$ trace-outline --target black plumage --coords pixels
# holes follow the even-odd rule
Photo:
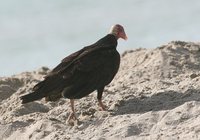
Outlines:
[[[40,82],[33,88],[33,92],[27,95],[21,96],[22,103],[26,103],[30,102],[46,97],[46,100],[54,100],[58,99],[63,96],[63,97],[71,99],[79,99],[89,94],[97,89],[98,93],[97,99],[101,100],[102,94],[104,87],[110,83],[116,74],[119,68],[120,62],[120,55],[116,49],[117,45],[117,40],[116,36],[112,34],[109,34],[104,37],[92,45],[86,47],[74,53],[63,59],[61,63],[56,67],[46,76],[44,80]]]

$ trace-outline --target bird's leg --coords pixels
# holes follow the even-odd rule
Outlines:
[[[99,105],[101,108],[101,110],[106,111],[106,107],[102,102],[102,96],[104,88],[105,87],[102,88],[97,90],[97,97]]]
[[[71,108],[72,112],[70,114],[68,118],[68,121],[72,120],[73,118],[73,120],[77,120],[77,118],[75,113],[74,104],[74,99],[70,99]]]

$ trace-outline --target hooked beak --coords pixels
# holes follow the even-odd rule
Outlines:
[[[126,40],[128,40],[128,36],[127,38],[126,33],[123,39]]]
[[[123,32],[120,34],[120,38],[124,39],[125,40],[129,39],[128,38],[125,32]]]

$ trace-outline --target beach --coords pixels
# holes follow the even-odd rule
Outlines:
[[[166,140],[189,139],[196,140],[200,139],[200,71],[200,43],[196,42],[172,41],[153,49],[147,48],[140,48],[126,51],[121,54],[121,63],[119,71],[114,79],[105,89],[103,96],[103,101],[108,108],[108,111],[100,111],[97,102],[96,95],[96,91],[88,96],[79,100],[75,100],[75,107],[79,121],[71,125],[65,122],[69,115],[70,109],[69,99],[61,99],[55,102],[47,102],[43,99],[23,105],[21,103],[20,96],[30,93],[33,86],[43,79],[43,77],[51,70],[45,66],[34,71],[24,72],[7,77],[0,78],[0,139],[11,140],[41,140],[57,140],[62,139],[71,140],[84,140],[88,139],[95,140],[131,140],[135,139],[140,140]]]

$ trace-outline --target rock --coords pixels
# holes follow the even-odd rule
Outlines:
[[[193,79],[197,77],[198,77],[198,75],[194,73],[193,72],[190,76],[191,79]]]

